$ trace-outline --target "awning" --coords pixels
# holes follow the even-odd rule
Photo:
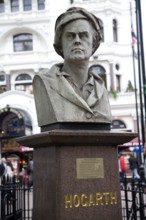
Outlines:
[[[32,148],[25,146],[19,146],[19,152],[28,152],[33,151],[33,148]]]
[[[128,142],[121,145],[118,145],[118,147],[120,150],[129,148],[129,150],[134,152],[139,153],[143,152],[144,149],[142,141],[138,139],[140,138],[137,137]]]

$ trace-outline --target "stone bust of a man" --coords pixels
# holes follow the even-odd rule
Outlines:
[[[94,72],[89,72],[89,60],[90,58],[100,45],[101,33],[100,35],[101,26],[98,18],[83,8],[73,7],[68,10],[57,18],[55,28],[54,47],[56,51],[64,60],[64,62],[55,65],[49,70],[39,74],[34,77],[33,85],[34,89],[34,95],[36,106],[39,127],[44,127],[58,123],[70,124],[78,124],[82,123],[86,126],[87,123],[92,126],[96,124],[100,125],[99,127],[103,125],[110,125],[111,121],[111,114],[108,97],[108,94],[105,88],[103,80]]]

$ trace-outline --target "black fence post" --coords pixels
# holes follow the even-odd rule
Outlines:
[[[145,209],[144,204],[144,200],[143,195],[144,191],[143,186],[141,180],[138,181],[139,196],[140,212],[140,219],[144,219],[144,207]]]
[[[5,195],[5,187],[4,186],[5,182],[5,178],[2,178],[1,183],[1,218],[3,219],[5,216],[5,199],[4,201]]]
[[[16,201],[17,203],[16,194],[16,176],[13,176],[12,179],[12,185],[13,183],[12,190],[12,200],[13,214],[14,219],[17,220],[16,209]]]
[[[3,219],[5,215],[5,204],[4,200],[5,190],[3,186],[1,188],[1,219]]]
[[[131,219],[136,220],[137,220],[136,211],[136,192],[135,183],[133,179],[131,183],[132,191],[131,189],[132,195],[132,203],[133,217],[132,215],[133,218]]]
[[[128,192],[127,183],[127,179],[128,178],[124,177],[124,186],[125,198],[125,202],[126,212],[127,220],[129,220],[129,215],[128,202]]]

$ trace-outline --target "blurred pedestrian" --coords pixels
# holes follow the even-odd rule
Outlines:
[[[119,165],[120,179],[122,183],[124,180],[124,178],[126,174],[126,163],[124,155],[120,154],[119,155]]]
[[[33,184],[33,160],[31,157],[28,163],[27,173],[29,174],[29,186],[31,187]]]
[[[0,176],[1,178],[4,174],[5,176],[6,170],[5,162],[6,162],[5,158],[2,158],[0,162]]]
[[[134,179],[140,179],[140,175],[138,174],[138,170],[139,164],[137,158],[135,158],[133,154],[131,154],[129,160],[129,165],[132,172],[132,175]]]
[[[1,177],[2,176],[6,175],[7,171],[7,163],[5,158],[4,157],[1,159],[0,172]]]
[[[2,176],[7,176],[12,177],[14,175],[13,170],[11,163],[4,158],[2,158],[2,162],[1,163],[3,167],[2,170],[3,168],[3,172]]]
[[[27,186],[29,185],[29,176],[27,172],[27,169],[26,168],[22,168],[21,173],[20,171],[19,175],[22,179],[23,180],[23,184]]]
[[[7,171],[6,175],[10,177],[14,176],[13,167],[10,161],[7,161]]]

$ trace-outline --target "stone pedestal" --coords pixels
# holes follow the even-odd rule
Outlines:
[[[99,131],[86,131],[80,130],[76,131],[66,130],[53,130],[55,131],[50,131],[28,137],[23,137],[18,139],[18,143],[35,148],[34,149],[34,199],[33,210],[34,220],[113,220],[121,220],[122,218],[121,203],[119,177],[118,164],[117,145],[127,142],[136,137],[136,134],[130,133],[118,133]]]

